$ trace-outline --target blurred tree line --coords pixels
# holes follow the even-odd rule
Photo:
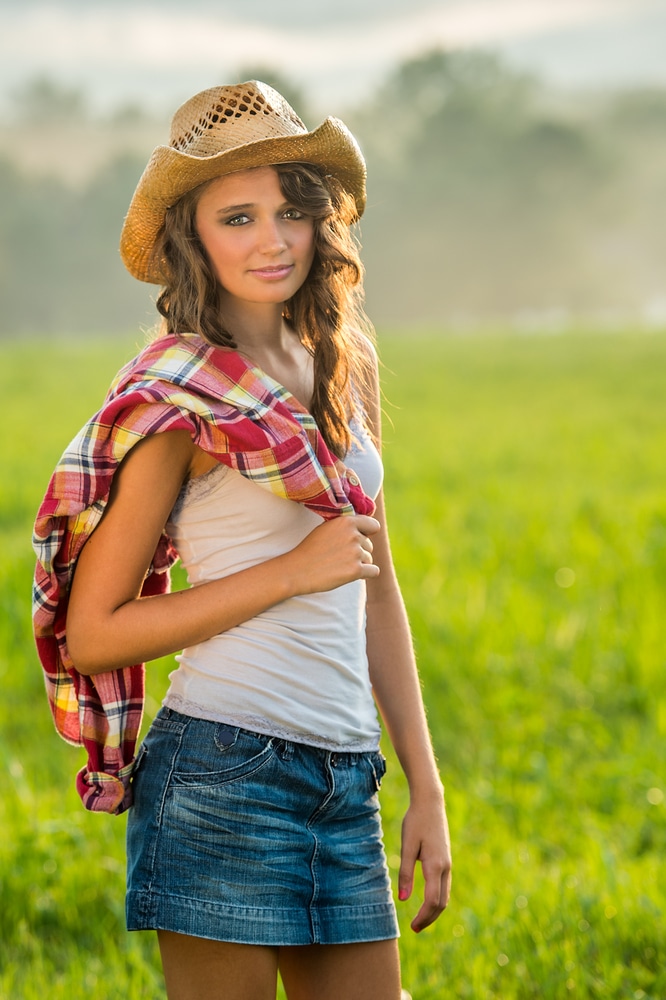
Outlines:
[[[369,201],[362,227],[369,313],[378,325],[433,324],[463,327],[500,321],[542,327],[580,320],[666,322],[666,288],[662,271],[666,255],[666,91],[644,90],[575,99],[549,94],[535,80],[516,74],[489,53],[435,51],[401,65],[367,105],[344,115],[359,138],[369,164]],[[0,334],[57,331],[107,331],[149,325],[155,316],[150,300],[156,290],[139,285],[124,272],[117,249],[120,226],[135,185],[154,144],[166,140],[168,124],[150,121],[138,106],[122,107],[107,122],[92,121],[82,95],[37,79],[15,95],[15,120],[28,117],[41,140],[28,164],[14,121],[0,126]],[[288,80],[258,66],[240,76],[263,78],[286,94],[309,125],[316,124],[301,93]]]

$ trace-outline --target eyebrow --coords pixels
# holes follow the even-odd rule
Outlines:
[[[233,205],[222,207],[216,210],[216,215],[224,215],[232,213],[237,213],[256,208],[256,203],[244,203],[246,204]],[[278,210],[281,210],[287,207],[293,207],[290,201],[285,200],[279,207]]]
[[[216,211],[216,214],[226,214],[232,212],[238,212],[249,209],[254,207],[254,203],[248,203],[244,204],[238,205],[233,205],[221,208]]]

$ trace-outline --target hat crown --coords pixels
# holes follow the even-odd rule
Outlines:
[[[274,89],[259,81],[249,81],[238,85],[214,87],[197,94],[178,109],[172,120],[169,145],[183,154],[198,157],[208,157],[259,140],[282,136],[296,136],[307,132],[306,126],[283,97]]]

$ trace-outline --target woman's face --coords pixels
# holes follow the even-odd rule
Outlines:
[[[204,190],[197,205],[195,223],[197,231],[220,282],[226,292],[238,300],[250,303],[284,303],[299,289],[308,275],[314,257],[314,226],[312,218],[304,215],[285,201],[275,169],[269,166],[233,173],[213,181]]]

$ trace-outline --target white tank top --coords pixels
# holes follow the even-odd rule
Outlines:
[[[278,604],[246,622],[182,651],[163,704],[189,715],[329,749],[363,751],[377,749],[380,732],[370,684],[365,643],[365,581],[356,581],[328,592],[296,596]],[[193,586],[230,575],[291,550],[322,522],[319,516],[298,503],[281,498],[222,465],[185,484],[166,526]],[[354,424],[355,439],[344,462],[360,479],[366,493],[376,498],[382,482],[382,461],[367,432]]]

